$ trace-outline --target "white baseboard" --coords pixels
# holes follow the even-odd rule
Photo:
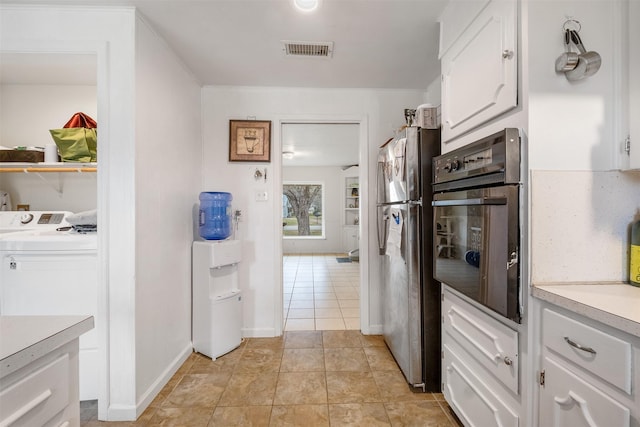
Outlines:
[[[187,359],[193,351],[193,347],[191,341],[178,355],[146,391],[142,395],[135,407],[127,405],[110,406],[108,409],[108,421],[134,421],[143,413],[157,395],[168,382]]]
[[[136,414],[136,407],[132,405],[110,405],[107,409],[107,419],[102,421],[111,421],[109,422],[118,421],[135,421],[137,417]]]
[[[366,334],[367,335],[382,335],[383,333],[383,327],[380,323],[379,325],[369,325],[369,329]]]
[[[259,338],[274,337],[276,336],[274,328],[242,328],[242,334],[243,338]]]

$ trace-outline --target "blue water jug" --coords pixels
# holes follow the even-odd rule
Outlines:
[[[199,198],[200,202],[199,215],[199,233],[201,237],[207,240],[222,240],[227,238],[231,235],[232,225],[231,206],[232,194],[224,192],[201,192]]]

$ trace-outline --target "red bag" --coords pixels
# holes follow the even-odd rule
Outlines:
[[[74,114],[70,120],[62,128],[97,128],[97,124],[95,120],[81,112],[79,112]]]

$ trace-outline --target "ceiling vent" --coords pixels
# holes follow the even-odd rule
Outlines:
[[[311,57],[328,58],[332,57],[333,49],[333,42],[315,42],[293,41],[283,41],[285,56],[298,56]]]

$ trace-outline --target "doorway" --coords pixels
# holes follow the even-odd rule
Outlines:
[[[283,327],[284,331],[305,330],[360,330],[362,293],[360,249],[360,229],[364,212],[360,207],[360,175],[363,168],[359,167],[362,149],[361,123],[356,120],[347,122],[319,121],[282,121],[281,126],[282,170],[282,271]]]
[[[17,49],[4,47],[0,52],[0,140],[11,141],[11,145],[24,146],[31,151],[42,151],[44,146],[55,144],[47,130],[62,128],[75,112],[81,111],[102,123],[98,113],[100,106],[98,95],[103,82],[98,71],[99,51],[90,53],[85,46],[71,46],[65,45],[32,50],[25,47]],[[107,356],[106,314],[102,310],[104,284],[100,281],[101,257],[97,233],[75,235],[63,234],[56,236],[57,251],[67,250],[53,256],[53,251],[46,251],[36,257],[39,261],[14,278],[21,286],[16,294],[17,298],[26,298],[40,275],[48,277],[52,297],[46,298],[39,303],[37,298],[28,306],[17,306],[14,314],[33,315],[93,315],[96,327],[79,338],[79,400],[106,402],[107,390],[101,378],[108,372],[104,362]],[[52,212],[85,212],[97,209],[100,186],[98,182],[97,164],[82,164],[83,173],[78,173],[58,162],[38,163],[38,173],[12,173],[12,167],[0,174],[0,187],[12,197],[16,211],[21,204],[24,210]],[[34,236],[33,241],[48,241],[46,237]]]

